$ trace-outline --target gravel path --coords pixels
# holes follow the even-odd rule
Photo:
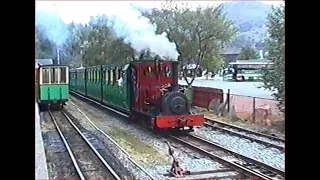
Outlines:
[[[166,174],[171,165],[171,160],[168,154],[168,148],[166,143],[164,143],[165,139],[158,137],[150,132],[142,130],[142,129],[121,120],[120,117],[115,117],[115,115],[111,115],[107,112],[103,111],[77,99],[72,97],[71,102],[76,104],[100,129],[111,136],[131,155],[133,159],[141,165],[152,174],[155,178],[165,178],[162,174]],[[201,155],[186,151],[176,147],[175,152],[176,157],[181,160],[180,161],[181,166],[185,169],[194,171],[219,169],[223,168],[223,165]],[[70,103],[68,103],[66,109],[75,115],[80,112]],[[81,124],[89,123],[86,119]]]
[[[212,128],[202,127],[204,128],[199,129],[195,129],[195,130],[194,134],[200,136],[209,140],[213,142],[217,143],[234,151],[245,156],[252,158],[265,163],[271,166],[272,166],[276,167],[280,169],[284,169],[284,166],[285,154],[279,150],[274,148],[267,148],[263,145],[251,141],[244,138],[234,136],[218,131],[213,131]]]

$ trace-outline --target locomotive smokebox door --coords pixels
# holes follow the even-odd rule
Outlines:
[[[169,92],[164,96],[162,104],[162,111],[167,115],[179,115],[188,114],[189,110],[188,112],[189,105],[188,107],[188,100],[186,96],[183,93],[179,92]]]

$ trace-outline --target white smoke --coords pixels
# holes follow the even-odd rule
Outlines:
[[[119,9],[114,10],[110,9],[105,14],[109,17],[108,22],[108,26],[113,29],[118,37],[124,38],[125,42],[129,44],[138,52],[148,49],[154,55],[158,55],[163,58],[168,58],[172,60],[177,60],[179,54],[176,49],[176,45],[174,42],[170,42],[165,32],[161,34],[156,34],[156,25],[151,23],[148,18],[144,17],[138,10],[131,6],[129,7],[123,7],[119,12]]]
[[[65,43],[69,35],[69,30],[68,32],[67,26],[61,19],[59,15],[55,12],[53,8],[44,8],[40,6],[36,6],[36,26],[43,29],[45,34],[49,40],[53,41],[57,46],[60,46]]]
[[[138,10],[132,6],[128,6],[125,2],[96,2],[92,1],[90,2],[54,2],[57,4],[57,8],[65,19],[71,20],[77,23],[77,22],[84,23],[84,21],[88,22],[90,15],[95,16],[99,14],[103,14],[107,15],[109,24],[107,24],[115,33],[119,37],[124,38],[125,42],[131,45],[138,53],[144,50],[149,50],[152,55],[158,55],[164,59],[177,60],[179,54],[176,49],[176,45],[174,42],[170,42],[166,33],[156,34],[156,25],[151,23],[148,18],[142,16],[139,10]],[[44,10],[37,8],[36,23],[44,26],[47,31],[47,36],[58,45],[60,45],[64,43],[68,37],[68,31],[66,26],[55,12],[53,5],[51,5],[51,10],[42,11]]]

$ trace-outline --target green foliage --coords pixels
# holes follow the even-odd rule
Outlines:
[[[123,39],[117,38],[112,30],[108,26],[107,28],[108,18],[102,15],[95,18],[91,17],[90,26],[91,28],[88,35],[88,43],[84,47],[84,52],[83,57],[84,65],[97,65],[109,63],[114,64],[120,64],[125,62],[129,62],[133,56],[134,51],[129,44],[126,44]]]
[[[242,48],[238,58],[240,60],[245,60],[256,59],[260,57],[258,53],[259,52],[254,49],[250,47],[245,47],[243,48]]]
[[[217,54],[212,55],[214,56],[208,55],[203,57],[203,61],[202,66],[203,67],[209,71],[207,72],[211,72],[216,73],[216,72],[224,67],[224,63],[223,58],[220,54],[221,53],[217,53]]]
[[[285,98],[284,94],[285,89],[284,85],[285,75],[284,65],[285,59],[284,60],[285,51],[284,47],[285,43],[284,38],[285,38],[284,23],[284,6],[280,6],[272,9],[272,11],[268,17],[269,22],[268,23],[269,30],[268,31],[270,36],[267,41],[269,53],[269,58],[274,64],[274,70],[270,71],[266,70],[263,71],[263,87],[270,90],[275,91],[273,95],[276,99],[280,101],[279,107],[283,112],[285,108]]]
[[[222,68],[223,60],[219,55],[222,50],[222,46],[230,42],[236,36],[236,30],[233,25],[233,22],[227,19],[225,13],[223,13],[223,7],[222,5],[215,7],[200,7],[195,10],[193,10],[186,4],[179,8],[176,4],[167,1],[167,2],[163,4],[161,10],[154,9],[149,13],[144,13],[144,15],[150,19],[150,21],[157,24],[157,30],[159,33],[163,32],[167,32],[170,39],[176,43],[180,54],[179,59],[181,68],[185,65],[193,63],[202,65],[209,69],[215,70],[215,68]],[[189,83],[185,77],[188,84],[192,84],[194,77]]]
[[[53,43],[45,36],[45,32],[43,28],[41,26],[37,26],[36,29],[36,38],[35,42],[36,48],[36,59],[42,59],[53,58],[53,57],[55,53],[55,48]]]

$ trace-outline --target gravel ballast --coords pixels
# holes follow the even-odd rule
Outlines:
[[[199,129],[195,129],[195,130],[194,134],[204,138],[208,140],[219,144],[238,153],[251,158],[265,163],[271,166],[284,170],[284,164],[285,156],[284,152],[274,148],[268,147],[265,146],[255,142],[253,142],[247,139],[228,134],[229,133],[224,133],[220,131],[216,131],[209,127],[203,127]]]
[[[80,120],[81,125],[90,131],[94,130],[90,122],[78,111],[77,106],[93,121],[93,123],[99,127],[103,131],[109,135],[132,156],[133,159],[147,170],[151,174],[156,178],[164,178],[163,174],[167,174],[167,170],[171,167],[171,159],[168,154],[168,147],[165,141],[167,140],[163,138],[143,129],[133,125],[125,120],[120,120],[120,117],[116,117],[112,113],[112,115],[76,98],[72,97],[71,100],[72,103],[68,103],[65,109],[69,111],[73,116]],[[187,170],[198,171],[219,169],[223,168],[223,165],[208,158],[200,155],[184,148],[179,147],[175,148],[173,144],[175,151],[175,155],[180,161],[180,165]],[[124,156],[120,154],[116,156]],[[73,102],[76,106],[72,104]]]

